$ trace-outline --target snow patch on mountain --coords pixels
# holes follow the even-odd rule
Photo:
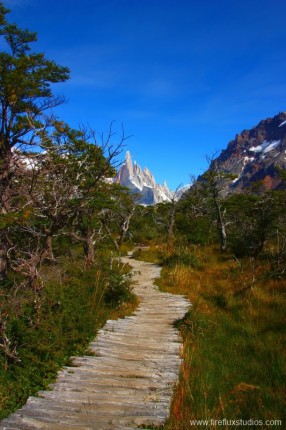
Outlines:
[[[281,141],[280,140],[268,141],[265,140],[262,144],[255,147],[255,146],[250,147],[249,150],[249,151],[257,153],[261,152],[266,153],[270,151],[280,144]]]
[[[234,139],[230,141],[226,149],[222,151],[218,158],[212,164],[227,174],[235,175],[235,179],[229,180],[229,185],[226,184],[226,193],[237,193],[244,192],[257,183],[264,186],[266,190],[273,189],[280,189],[285,188],[285,183],[281,180],[280,170],[286,170],[286,151],[286,112],[281,112],[275,116],[262,120],[255,126],[249,130],[245,129],[240,133],[236,135]]]

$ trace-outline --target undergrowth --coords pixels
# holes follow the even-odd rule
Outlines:
[[[110,259],[100,258],[91,269],[83,269],[83,261],[78,257],[62,259],[60,263],[46,266],[42,268],[42,275],[44,282],[44,289],[41,294],[41,307],[37,325],[33,321],[33,309],[28,291],[12,291],[7,288],[1,295],[2,314],[6,314],[7,324],[6,333],[17,348],[19,361],[11,362],[0,352],[0,420],[25,403],[28,396],[35,395],[39,390],[48,388],[49,383],[53,382],[59,369],[69,362],[70,356],[88,353],[88,344],[107,319],[120,317],[132,313],[137,305],[137,300],[130,289],[130,276],[128,267],[122,265],[115,259],[111,265]]]

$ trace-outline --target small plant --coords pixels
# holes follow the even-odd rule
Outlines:
[[[162,264],[168,267],[173,267],[176,265],[181,265],[187,267],[193,267],[197,268],[201,267],[201,265],[198,259],[191,249],[190,248],[186,246],[182,247],[178,246],[180,247],[175,248],[174,252],[170,255],[166,257],[161,259]]]
[[[105,303],[109,306],[115,307],[119,307],[121,305],[125,302],[127,302],[131,299],[132,295],[131,282],[131,274],[124,274],[113,272],[109,276],[106,287],[105,286],[104,299]]]
[[[16,363],[21,361],[19,358],[17,348],[17,343],[13,342],[9,336],[7,332],[7,326],[8,318],[3,317],[0,309],[0,349],[4,355],[4,356],[7,360],[8,363]]]

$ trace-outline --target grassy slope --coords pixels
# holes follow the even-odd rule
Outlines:
[[[184,336],[184,358],[180,380],[173,400],[171,416],[166,426],[166,430],[185,430],[190,429],[190,420],[221,420],[225,418],[229,420],[281,420],[285,422],[285,342],[286,338],[285,331],[286,314],[285,309],[285,280],[268,280],[263,265],[250,259],[235,261],[229,256],[222,256],[213,248],[194,247],[190,249],[185,248],[175,255],[163,249],[150,250],[147,258],[163,260],[167,265],[163,268],[162,275],[158,283],[163,290],[187,295],[193,305],[191,311],[178,326]],[[259,428],[283,428],[283,426],[263,426]],[[202,426],[206,428],[216,428],[210,424]],[[240,424],[230,428],[243,428]],[[191,428],[203,428],[194,424]],[[255,424],[246,428],[258,428]],[[140,256],[144,258],[144,251]]]

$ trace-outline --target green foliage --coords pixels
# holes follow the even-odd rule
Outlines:
[[[179,264],[183,266],[190,267],[200,268],[201,266],[200,262],[199,261],[195,255],[192,249],[191,249],[186,246],[178,246],[180,247],[176,247],[174,251],[169,256],[163,257],[161,258],[161,262],[163,265],[171,268]]]
[[[0,338],[0,419],[24,403],[28,396],[47,386],[55,377],[58,369],[68,362],[70,356],[84,352],[90,340],[107,318],[118,314],[129,303],[135,304],[127,269],[111,256],[110,249],[118,248],[125,238],[130,223],[128,246],[140,244],[133,256],[164,265],[160,286],[189,296],[194,306],[180,326],[186,345],[180,385],[173,404],[173,416],[167,427],[173,430],[189,428],[189,418],[249,418],[254,412],[261,418],[281,418],[283,408],[281,392],[285,370],[285,353],[282,348],[284,342],[286,251],[286,191],[263,193],[259,183],[251,194],[225,197],[225,184],[232,178],[224,173],[211,161],[210,168],[180,201],[148,207],[134,206],[133,199],[127,190],[104,181],[115,174],[113,165],[125,139],[124,133],[118,145],[112,143],[113,134],[111,126],[105,142],[98,143],[92,130],[74,130],[65,123],[44,114],[64,100],[60,97],[53,97],[52,84],[68,80],[69,70],[31,51],[31,44],[36,41],[36,34],[6,22],[7,10],[0,1],[0,36],[6,48],[0,54],[0,277],[1,281]],[[230,251],[235,255],[236,266],[228,254],[219,258],[216,249],[202,247],[220,242],[224,251],[228,242]],[[24,169],[20,158],[28,155],[33,162],[30,169]],[[25,152],[37,144],[45,153]],[[12,157],[18,157],[19,167],[15,168]],[[156,244],[148,250],[141,244]],[[21,144],[21,151],[11,150]],[[83,259],[81,245],[86,255]]]
[[[112,314],[122,304],[134,300],[130,288],[130,276],[126,267],[115,263],[111,269],[108,265],[107,254],[101,257],[94,266],[88,270],[82,270],[82,262],[78,258],[71,260],[71,258],[63,259],[60,266],[56,265],[44,267],[42,275],[45,282],[45,289],[41,297],[42,304],[40,317],[36,328],[33,324],[34,311],[30,304],[29,292],[15,291],[11,309],[11,298],[7,289],[7,296],[2,302],[2,311],[8,315],[8,325],[6,333],[13,343],[18,346],[18,356],[20,361],[16,363],[8,362],[4,354],[0,352],[1,371],[0,376],[0,417],[2,418],[15,409],[23,404],[29,395],[36,394],[38,390],[45,388],[55,377],[60,367],[67,364],[70,356],[84,353],[90,340],[95,336],[96,331]]]
[[[165,249],[163,250],[162,251],[161,247],[154,246],[150,246],[144,247],[138,246],[140,247],[136,248],[132,254],[132,258],[139,260],[148,262],[156,264],[161,264],[161,262],[165,255],[166,251]]]
[[[187,213],[182,210],[178,210],[178,213],[176,217],[176,228],[177,232],[181,239],[189,243],[204,245],[209,244],[214,241],[216,237],[212,221],[208,218],[203,216],[199,216],[194,218]]]
[[[0,267],[1,296],[0,323],[0,361],[6,372],[0,372],[0,403],[3,416],[24,402],[28,395],[34,394],[54,377],[59,367],[66,363],[70,355],[80,353],[86,348],[89,339],[95,335],[96,330],[105,320],[135,305],[134,297],[131,291],[129,275],[119,264],[111,264],[110,250],[118,247],[116,240],[123,240],[128,228],[128,223],[133,210],[133,200],[128,193],[118,186],[107,183],[106,178],[114,176],[115,170],[113,166],[125,139],[123,131],[118,144],[113,141],[114,133],[111,125],[106,138],[101,134],[99,144],[94,131],[87,129],[75,130],[53,116],[50,110],[62,102],[64,98],[52,96],[52,84],[65,81],[69,75],[68,69],[46,59],[44,54],[33,53],[30,45],[36,41],[36,34],[7,23],[5,17],[8,12],[0,2],[0,35],[5,48],[0,54]],[[85,259],[80,251],[79,243],[84,245]]]
[[[104,293],[104,300],[107,305],[114,307],[119,307],[122,303],[130,301],[132,297],[132,291],[130,288],[130,283],[131,279],[129,273],[124,276],[115,272],[112,272],[109,277],[108,284]]]
[[[46,129],[52,123],[51,109],[63,102],[63,98],[54,96],[52,92],[53,84],[66,81],[69,77],[69,70],[47,59],[44,54],[32,52],[30,45],[37,40],[36,33],[21,29],[15,24],[10,24],[6,19],[6,15],[9,11],[0,2],[0,30],[1,46],[5,48],[0,53],[0,212],[1,216],[0,247],[0,279],[4,280],[7,274],[9,256],[7,253],[9,248],[14,250],[15,243],[10,238],[11,229],[19,229],[19,225],[27,230],[26,222],[28,217],[25,212],[21,220],[18,215],[22,208],[29,209],[30,204],[25,199],[32,187],[33,182],[25,183],[25,175],[23,165],[19,152],[14,149],[18,147],[23,151],[37,145],[41,146],[43,134],[42,130]],[[22,268],[32,256],[26,250],[17,258],[21,260],[21,264],[17,264],[17,269]],[[29,241],[40,243],[39,232],[32,232],[33,227],[29,226]],[[28,175],[35,175],[36,169],[32,168]]]
[[[234,253],[238,256],[255,255],[262,251],[266,238],[267,230],[271,225],[271,220],[272,212],[269,207],[265,209],[265,201],[261,199],[261,197],[254,195],[235,195],[230,197],[226,203],[226,205],[230,218],[233,218],[233,223],[230,227],[230,235],[229,240]]]
[[[225,204],[229,219],[231,220],[229,224],[229,242],[232,250],[237,257],[246,256],[255,256],[262,252],[266,252],[270,245],[272,248],[275,240],[277,243],[277,233],[278,237],[279,247],[285,243],[285,191],[271,191],[260,195],[249,195],[245,194],[235,195],[228,198]]]
[[[26,143],[28,145],[36,143],[29,134],[42,125],[38,122],[44,111],[60,103],[61,99],[53,96],[51,88],[52,84],[66,81],[69,77],[69,70],[65,67],[59,66],[54,62],[46,59],[43,53],[40,54],[31,52],[30,44],[37,40],[36,33],[21,29],[15,24],[10,24],[5,21],[4,17],[8,11],[1,5],[1,13],[0,32],[6,43],[7,50],[0,52],[0,89],[1,111],[1,130],[5,130],[5,133],[0,133],[0,142],[1,156],[8,154],[9,149],[18,144]]]
[[[155,241],[161,237],[162,237],[162,231],[165,227],[165,223],[157,219],[156,213],[158,208],[155,206],[143,207],[138,205],[135,210],[134,215],[130,223],[130,230],[131,240],[135,243],[142,244],[147,243],[150,241]]]

